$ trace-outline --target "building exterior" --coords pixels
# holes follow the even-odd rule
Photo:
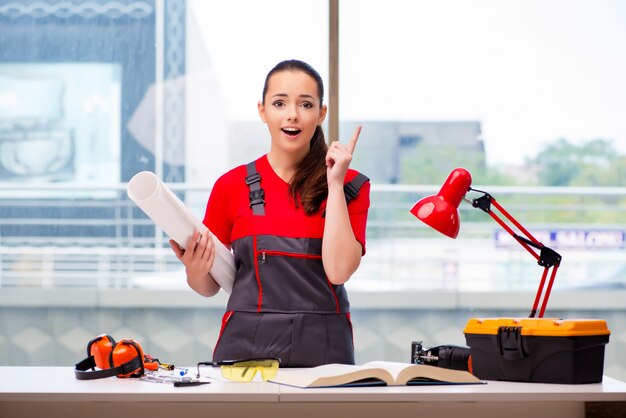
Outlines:
[[[354,155],[353,166],[368,175],[373,183],[382,184],[413,184],[419,181],[419,174],[412,168],[419,163],[421,155],[430,154],[436,160],[437,172],[444,176],[462,161],[478,161],[484,164],[485,150],[481,135],[481,125],[479,121],[342,121],[340,124],[341,140],[347,141],[358,124],[363,127]],[[231,122],[228,129],[229,159],[233,165],[246,163],[269,150],[269,135],[264,124],[258,120],[245,122]],[[445,160],[446,153],[457,156]]]

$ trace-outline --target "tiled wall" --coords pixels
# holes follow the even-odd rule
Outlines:
[[[218,335],[223,311],[216,308],[74,308],[60,307],[56,308],[2,307],[0,311],[0,366],[72,366],[85,357],[87,341],[103,332],[112,335],[115,339],[132,338],[139,341],[146,352],[165,362],[181,365],[191,365],[210,359],[213,347]],[[426,347],[444,344],[466,345],[462,331],[468,319],[475,317],[505,317],[518,316],[519,312],[496,311],[492,310],[472,311],[468,310],[352,309],[357,363],[378,360],[409,361],[411,340],[423,340]],[[626,380],[626,362],[623,356],[626,351],[626,310],[604,311],[552,311],[550,316],[568,319],[579,318],[594,318],[605,319],[611,332],[610,341],[606,347],[604,374],[622,380]]]

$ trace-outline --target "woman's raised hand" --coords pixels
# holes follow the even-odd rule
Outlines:
[[[338,185],[343,186],[345,175],[349,167],[362,127],[358,126],[355,130],[351,138],[345,146],[337,140],[332,142],[326,155],[327,176],[328,186]]]

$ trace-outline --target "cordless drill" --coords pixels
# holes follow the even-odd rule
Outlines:
[[[423,348],[422,341],[413,341],[411,349],[411,363],[418,364],[422,364],[451,369],[468,371],[472,374],[472,365],[470,348],[466,347],[451,345],[443,345],[427,348]]]

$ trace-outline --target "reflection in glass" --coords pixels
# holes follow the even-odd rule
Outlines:
[[[29,63],[0,64],[0,181],[65,181],[105,183],[119,180],[120,164],[120,67],[115,64],[93,64],[71,63],[61,64]]]

